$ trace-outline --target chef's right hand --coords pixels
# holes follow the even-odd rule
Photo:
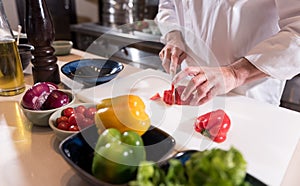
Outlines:
[[[186,52],[184,51],[185,49],[185,45],[182,39],[181,33],[178,31],[173,31],[169,33],[168,33],[166,37],[166,41],[167,43],[161,51],[160,50],[159,56],[162,61],[162,65],[166,71],[166,72],[172,74],[170,75],[175,75],[176,72],[178,67],[187,56]]]

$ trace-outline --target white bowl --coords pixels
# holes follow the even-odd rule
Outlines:
[[[52,43],[52,47],[55,49],[55,53],[54,54],[59,56],[62,55],[66,55],[70,54],[70,52],[73,46],[73,42],[72,41],[62,40],[57,40]]]
[[[51,114],[60,109],[62,109],[68,107],[74,103],[75,101],[75,97],[73,93],[69,90],[65,90],[59,89],[59,90],[64,92],[68,94],[70,99],[70,103],[61,107],[55,109],[45,110],[32,110],[24,108],[20,102],[20,104],[21,110],[22,108],[24,114],[31,123],[38,126],[49,126],[49,118],[51,115]]]
[[[69,131],[58,129],[56,125],[56,119],[62,116],[62,111],[67,108],[67,107],[60,109],[54,112],[50,117],[48,123],[49,121],[49,126],[51,127],[55,134],[58,139],[62,141],[63,140],[69,136],[73,134],[77,133],[77,131]],[[96,104],[92,103],[77,103],[79,104],[74,104],[70,106],[69,107],[75,108],[81,105],[86,106],[84,107],[88,107],[95,106],[96,108]]]

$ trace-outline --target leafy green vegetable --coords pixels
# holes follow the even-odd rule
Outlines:
[[[157,186],[161,184],[159,183],[162,183],[165,177],[165,174],[162,169],[159,168],[154,162],[150,161],[142,161],[139,166],[137,175],[137,179],[128,183],[131,186]]]
[[[169,160],[169,162],[170,165],[165,178],[165,184],[169,186],[178,186],[182,185],[182,186],[187,184],[187,182],[185,174],[185,170],[180,160],[174,159]]]
[[[143,161],[140,165],[138,170],[137,179],[129,183],[130,186],[186,186],[184,185],[193,186],[213,186],[217,185],[228,186],[247,186],[251,184],[245,182],[246,170],[247,164],[242,155],[238,150],[232,147],[227,151],[220,149],[215,149],[192,153],[189,159],[184,163],[179,159],[173,158],[168,161],[169,166],[166,171],[153,162],[147,161]]]
[[[219,185],[230,186],[241,185],[244,181],[246,174],[246,162],[242,155],[239,151],[232,147],[227,151],[219,149],[213,149],[208,151],[200,152],[193,153],[190,158],[185,164],[188,175],[189,185],[194,186],[203,185],[207,186],[214,185]]]

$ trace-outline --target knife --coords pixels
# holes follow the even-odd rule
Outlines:
[[[175,97],[175,91],[176,87],[175,86],[172,82],[174,78],[174,77],[176,74],[176,70],[173,69],[175,68],[171,68],[170,70],[171,82],[172,98],[173,97],[172,99],[175,103],[176,98]]]

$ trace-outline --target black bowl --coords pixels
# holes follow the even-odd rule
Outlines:
[[[89,86],[93,86],[101,84],[109,81],[116,77],[120,71],[121,72],[123,70],[124,66],[123,64],[112,60],[102,59],[79,59],[81,60],[76,60],[68,63],[62,66],[61,69],[62,73],[64,74],[71,79],[79,82],[89,87]]]
[[[102,181],[93,176],[91,172],[91,168],[94,154],[94,148],[99,136],[97,132],[97,127],[94,125],[83,130],[79,133],[74,134],[70,136],[60,143],[59,149],[62,156],[67,162],[77,173],[81,177],[88,182],[93,185],[113,185]],[[175,145],[175,139],[163,131],[155,127],[151,126],[148,131],[144,134],[142,136],[146,151],[147,160],[158,162],[163,160],[168,157],[173,150]]]

